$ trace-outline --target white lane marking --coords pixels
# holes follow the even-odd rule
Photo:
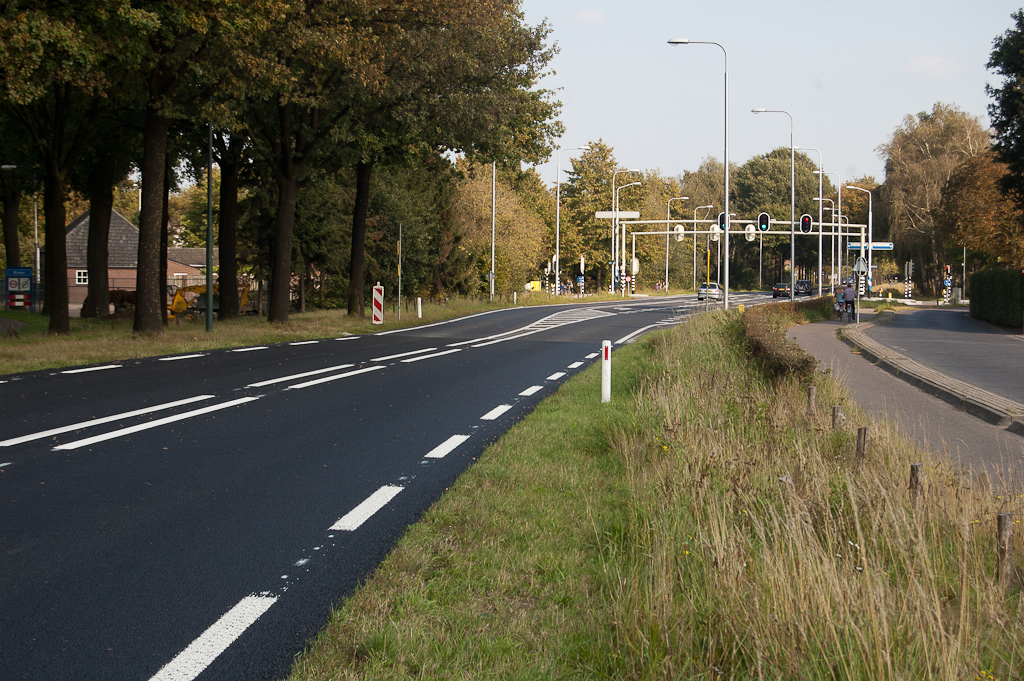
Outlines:
[[[331,526],[328,530],[354,531],[388,503],[405,488],[398,486],[388,486],[382,487]]]
[[[263,381],[246,385],[245,387],[261,387],[275,383],[298,379],[351,367],[355,365],[348,362],[348,364],[337,365],[321,369]]]
[[[200,352],[195,354],[184,355],[169,357],[159,358],[158,361],[173,361],[185,359],[196,358],[206,356]]]
[[[622,344],[626,342],[636,336],[649,329],[654,328],[657,324],[653,324],[641,328],[615,341],[614,344]]]
[[[501,309],[488,311],[466,316],[433,323],[380,332],[373,334],[378,336],[411,331],[416,331],[424,329],[448,324],[456,322],[463,321],[477,317],[502,312],[506,312],[514,308],[503,308]]]
[[[355,335],[351,335],[353,336],[341,337],[335,338],[336,341],[342,341],[353,340],[359,338],[359,336]]]
[[[517,339],[538,333],[548,329],[536,329],[517,335],[503,338],[473,345],[470,347],[477,348],[484,347],[490,345]]]
[[[543,389],[543,386],[535,385],[519,393],[519,396],[531,396],[536,393]]]
[[[289,345],[293,346],[297,346],[315,344],[317,344],[321,341],[317,340],[308,340],[310,341],[290,342]]]
[[[246,397],[215,405],[149,422],[75,441],[54,447],[54,451],[75,449],[108,440],[117,438],[194,417],[257,400],[260,397]]]
[[[245,352],[261,350],[268,349],[268,346],[256,346],[252,347],[240,348],[232,350],[232,352]]]
[[[80,369],[70,370],[66,370],[59,373],[66,374],[73,374],[89,372],[117,368],[121,368],[121,365],[104,365],[102,366],[91,367]]]
[[[385,361],[407,357],[437,350],[437,347],[432,347],[413,351],[376,358],[373,358],[369,361]]]
[[[583,361],[579,361],[572,363],[567,367],[570,369],[574,369],[578,368],[583,365]]]
[[[586,354],[586,359],[593,359],[598,357],[600,353],[591,353],[587,355]]]
[[[151,681],[190,681],[198,676],[250,626],[276,602],[278,597],[268,593],[258,595],[253,594],[245,597],[220,618],[172,660],[151,677]]]
[[[418,361],[442,356],[462,351],[459,349],[453,349],[432,354],[409,358],[401,360],[402,363],[409,363]]]
[[[2,468],[8,466],[12,464],[12,462],[6,462],[4,463],[0,463],[0,468]]]
[[[300,389],[345,378],[386,368],[385,366],[374,366],[357,370],[310,381],[290,386],[285,390]]]
[[[33,440],[45,438],[50,436],[94,426],[161,410],[168,409],[183,405],[214,398],[216,395],[201,395],[193,397],[161,404],[132,411],[112,415],[57,428],[10,439],[0,442],[0,446],[9,446]]]
[[[426,458],[443,458],[468,439],[470,435],[453,435],[444,442],[436,447],[424,456]]]
[[[494,420],[512,408],[512,405],[506,405],[501,405],[493,409],[484,415],[479,418],[482,420]]]
[[[565,376],[567,374],[564,372],[556,372],[545,379],[545,380],[552,381],[557,380]]]

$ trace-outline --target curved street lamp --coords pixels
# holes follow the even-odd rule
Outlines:
[[[853,185],[847,185],[846,188],[861,191],[868,194],[869,202],[868,231],[868,242],[867,263],[868,267],[867,276],[867,291],[869,295],[872,293],[872,257],[873,229],[872,225],[873,219],[872,194],[870,190]]]
[[[822,230],[823,210],[823,203],[819,201],[819,215],[818,226],[819,237],[818,260],[818,296],[823,295],[823,264],[822,260],[823,240]],[[819,161],[819,171],[822,170],[822,155],[819,149],[808,147],[803,147],[797,146],[796,149],[814,151],[817,153]],[[819,172],[819,186],[818,197],[822,197],[823,189],[822,182],[823,174]]]
[[[842,228],[842,202],[841,198],[842,186],[841,178],[838,173],[820,170],[813,173],[821,175],[819,176],[830,175],[835,176],[838,195],[838,202],[836,205],[836,209],[833,213],[833,220],[839,224],[839,232],[838,251],[836,247],[836,235],[833,233],[832,254],[833,270],[832,277],[834,285],[841,276],[841,264],[842,258],[840,254],[842,250],[842,240],[841,236]]]
[[[556,291],[560,291],[559,285],[560,283],[560,183],[560,156],[563,151],[582,150],[590,150],[589,145],[583,145],[578,147],[559,149],[557,153],[556,174],[556,241],[555,264],[555,273]]]
[[[795,259],[795,156],[794,133],[794,121],[792,116],[788,111],[782,110],[771,110],[764,108],[755,108],[751,110],[754,114],[765,113],[781,113],[786,115],[790,118],[791,128],[791,278],[790,299],[795,301],[795,270],[796,266]]]
[[[696,215],[698,210],[706,209],[709,211],[706,214],[704,219],[709,218],[710,211],[715,207],[712,205],[707,205],[703,206],[699,206],[694,209],[694,224],[693,247],[693,289],[697,291],[696,268]]]
[[[669,271],[669,257],[670,235],[666,233],[666,251],[665,272],[665,287],[667,292],[668,287]],[[669,222],[671,219],[671,205],[672,201],[684,201],[689,199],[689,197],[676,197],[668,199],[666,222],[666,232],[672,231],[670,228]]]
[[[620,169],[613,172],[612,191],[613,189],[613,209],[612,232],[612,260],[611,293],[615,292],[616,279],[615,278],[615,270],[618,265],[618,252],[617,248],[618,240],[618,222],[617,203],[616,176],[621,173],[640,173],[640,169]]]
[[[621,255],[621,266],[619,271],[620,275],[620,287],[624,298],[626,289],[624,278],[626,269],[625,260],[626,256],[625,241],[625,228],[623,225],[623,232],[621,237],[619,251]],[[615,192],[614,199],[614,211],[617,221],[618,211],[618,192],[627,187],[642,185],[642,181],[636,181],[631,183],[620,186]],[[617,259],[616,265],[618,268],[619,264]],[[615,237],[618,238],[618,232]]]

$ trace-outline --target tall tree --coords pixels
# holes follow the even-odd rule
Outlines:
[[[942,190],[959,164],[989,149],[989,134],[978,119],[965,113],[955,106],[936,103],[931,111],[905,117],[902,125],[896,129],[890,141],[880,146],[878,150],[885,160],[886,178],[880,193],[892,240],[900,257],[914,259],[918,264],[924,290],[931,292],[938,290],[941,275],[940,264],[944,259],[943,233],[937,226],[937,213],[941,200]]]
[[[995,39],[987,68],[996,72],[1003,80],[1001,86],[986,85],[986,91],[994,100],[989,106],[989,113],[993,131],[994,145],[999,161],[1006,165],[1008,171],[1001,179],[1002,187],[1020,206],[1024,207],[1024,10],[1018,10],[1011,15],[1015,25]]]
[[[609,211],[613,209],[612,183],[614,171],[619,170],[612,148],[600,139],[588,143],[589,149],[573,158],[566,181],[562,183],[561,192],[562,199],[560,249],[563,263],[577,262],[581,256],[585,259],[586,268],[601,287],[606,287],[610,281],[610,264],[612,252],[612,225],[610,220],[598,220],[594,214],[599,211]],[[639,175],[621,172],[616,178],[616,187],[639,179]],[[620,205],[623,199],[629,202],[628,193],[620,196]]]

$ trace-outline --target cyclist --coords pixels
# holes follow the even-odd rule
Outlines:
[[[842,295],[848,322],[853,320],[854,304],[856,297],[856,293],[851,284],[848,283]]]

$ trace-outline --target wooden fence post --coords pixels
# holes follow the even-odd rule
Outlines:
[[[1002,513],[997,515],[997,538],[998,560],[998,575],[1000,585],[1007,589],[1010,585],[1012,576],[1012,553],[1011,546],[1013,513]]]
[[[919,506],[922,494],[921,481],[921,463],[913,463],[911,466],[909,487],[912,501],[916,512]]]
[[[834,405],[832,411],[832,429],[837,431],[840,427],[840,423],[843,417],[842,418],[841,405]]]
[[[807,417],[810,419],[814,417],[815,413],[816,390],[816,386],[809,386],[807,409]]]
[[[857,433],[857,446],[856,453],[862,458],[867,456],[869,445],[868,427],[859,427]]]

